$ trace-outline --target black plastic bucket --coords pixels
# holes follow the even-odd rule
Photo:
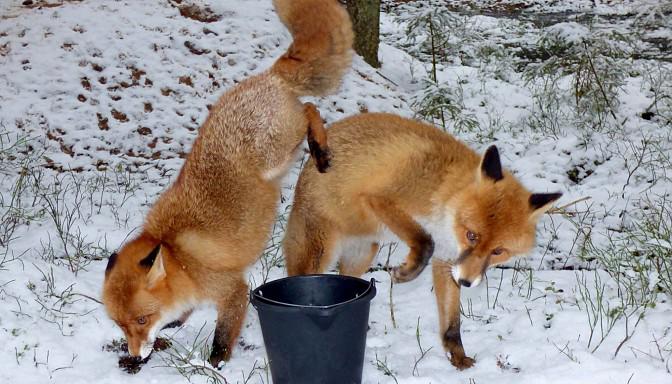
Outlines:
[[[250,295],[250,300],[258,312],[274,384],[361,384],[370,302],[376,294],[374,279],[369,282],[358,278],[338,275],[305,275],[285,278],[269,282],[253,290]]]

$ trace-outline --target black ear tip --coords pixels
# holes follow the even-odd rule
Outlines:
[[[141,260],[139,264],[144,267],[148,268],[152,267],[157,256],[160,250],[161,245],[159,244],[144,258]]]
[[[545,206],[559,199],[563,195],[560,191],[555,193],[534,193],[530,195],[529,199],[529,203],[532,208],[536,210]]]
[[[109,273],[112,269],[116,263],[118,256],[119,255],[115,252],[109,256],[107,265],[105,271],[105,275],[109,274]]]
[[[483,157],[482,163],[481,167],[484,174],[491,179],[493,179],[495,182],[503,179],[503,173],[498,149],[495,145],[491,145],[486,151]]]
[[[556,192],[552,193],[549,193],[547,194],[550,200],[549,201],[549,202],[553,202],[557,200],[561,197],[562,197],[563,193],[561,192]]]

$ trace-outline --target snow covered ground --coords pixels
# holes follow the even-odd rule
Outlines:
[[[494,143],[498,145],[505,165],[533,191],[564,191],[559,206],[569,205],[542,219],[536,249],[527,257],[490,271],[486,283],[462,292],[463,317],[462,334],[466,352],[478,361],[469,371],[455,371],[441,348],[430,272],[390,290],[389,274],[377,268],[365,277],[378,279],[378,295],[372,303],[364,373],[364,383],[672,383],[672,307],[670,303],[670,270],[648,263],[647,252],[670,257],[672,86],[670,7],[658,1],[525,1],[441,2],[436,13],[428,2],[384,1],[381,25],[380,69],[372,69],[358,57],[338,94],[314,100],[328,123],[359,112],[385,111],[414,117],[435,89],[443,89],[446,128],[480,151]],[[275,15],[270,0],[182,1],[211,11],[197,15],[178,11],[178,1],[37,1],[5,0],[0,3],[0,353],[1,383],[184,382],[270,383],[270,375],[256,313],[251,306],[235,356],[219,371],[213,371],[202,357],[214,327],[214,309],[199,310],[181,329],[164,331],[173,347],[155,354],[136,375],[120,370],[114,344],[123,336],[98,302],[107,257],[142,224],[143,213],[174,177],[212,102],[225,90],[250,75],[266,69],[291,41]],[[265,255],[250,272],[250,286],[284,275],[279,245],[299,166],[286,180],[277,225]],[[425,30],[408,28],[430,18],[445,28],[434,80]],[[573,80],[582,63],[598,68],[585,75],[597,88]],[[623,236],[640,247],[616,259]],[[406,251],[401,245],[391,255],[392,264],[401,261]],[[610,62],[603,48],[624,53],[618,61]],[[558,51],[576,61],[551,62]],[[385,248],[375,263],[384,264],[388,256]]]

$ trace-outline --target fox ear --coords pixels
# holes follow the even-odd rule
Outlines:
[[[107,265],[105,271],[105,276],[107,276],[112,269],[116,263],[118,256],[119,255],[115,252],[109,256]]]
[[[500,158],[497,147],[493,145],[488,148],[482,158],[480,167],[481,179],[489,179],[496,182],[503,179],[503,173]]]
[[[143,259],[140,261],[140,265],[144,267],[149,268],[147,275],[147,282],[150,289],[157,284],[157,283],[165,278],[166,274],[163,261],[163,256],[161,250],[161,245],[159,244]]]
[[[542,214],[551,208],[552,203],[559,199],[562,195],[562,193],[532,193],[529,198],[529,202],[533,217],[537,217],[538,215]]]
[[[151,268],[154,264],[155,260],[160,252],[161,246],[159,243],[148,255],[139,262],[140,265],[147,268]]]

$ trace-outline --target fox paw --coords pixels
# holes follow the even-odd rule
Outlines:
[[[460,370],[464,370],[472,367],[475,363],[475,359],[465,356],[461,356],[459,357],[452,355],[450,359],[451,363],[456,369]]]
[[[231,351],[230,353],[231,348],[225,347],[219,349],[217,345],[213,345],[213,348],[209,360],[210,364],[217,369],[221,369],[220,364],[229,360],[231,356]]]
[[[222,355],[220,354],[214,355],[216,354],[211,354],[208,360],[212,367],[216,369],[220,369],[220,364],[229,360],[226,358]]]
[[[397,266],[393,267],[391,273],[392,279],[394,283],[401,283],[406,282],[410,279],[408,279],[408,275],[405,270],[403,265],[401,266]]]
[[[417,277],[421,273],[424,268],[419,268],[409,269],[405,262],[399,266],[393,267],[391,272],[393,281],[395,283],[403,283],[411,281]]]

